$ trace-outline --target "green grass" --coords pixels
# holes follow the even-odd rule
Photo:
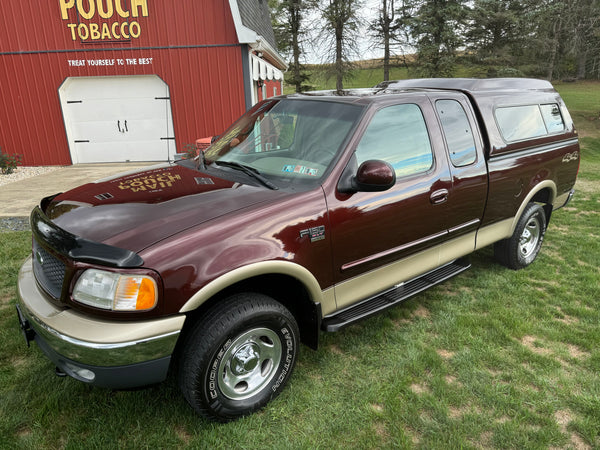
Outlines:
[[[27,349],[18,328],[14,309],[17,269],[30,250],[29,232],[0,233],[0,422],[0,448],[378,448],[382,447],[421,448],[600,448],[600,307],[600,133],[583,138],[583,158],[573,203],[553,215],[539,259],[527,269],[513,272],[494,263],[490,248],[472,255],[473,269],[380,315],[333,334],[323,334],[320,349],[316,352],[303,347],[292,381],[277,400],[257,414],[229,424],[213,424],[197,416],[183,400],[172,377],[163,384],[142,390],[117,392],[90,387],[69,378],[55,378],[52,365],[35,346]],[[578,96],[576,83],[564,97],[585,103],[589,94]],[[600,105],[598,90],[592,90],[592,105]]]

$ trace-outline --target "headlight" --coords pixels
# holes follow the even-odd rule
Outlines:
[[[153,278],[143,275],[132,275],[109,272],[95,269],[87,269],[78,280],[73,291],[73,298],[79,303],[103,309],[121,311],[142,311],[151,309],[157,304],[157,285]]]

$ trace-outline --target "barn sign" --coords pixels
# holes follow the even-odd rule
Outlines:
[[[148,9],[147,0],[58,0],[62,21],[69,21],[66,25],[74,42],[79,38],[82,42],[115,41],[137,39],[141,34],[142,28],[139,22],[133,19],[140,17],[148,17]],[[73,21],[74,14],[70,14],[71,10],[77,14]]]

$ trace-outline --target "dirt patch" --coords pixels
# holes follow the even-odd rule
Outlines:
[[[569,423],[573,421],[573,413],[568,410],[560,410],[554,413],[554,417],[562,433],[570,435],[570,443],[575,449],[580,450],[584,450],[591,449],[591,446],[586,443],[577,433],[569,433],[567,428],[568,428]]]
[[[11,303],[13,296],[14,295],[7,293],[9,292],[1,291],[0,292],[0,305],[8,305]]]
[[[492,440],[493,434],[491,431],[486,431],[481,434],[478,441],[474,443],[476,448],[482,448],[486,449],[489,448],[493,448],[492,444]]]
[[[376,435],[385,441],[388,441],[390,436],[385,425],[386,424],[381,423],[377,422],[379,423],[375,423],[373,427]]]
[[[419,305],[416,310],[412,313],[412,316],[415,317],[426,319],[430,318],[430,314],[429,310],[422,305]]]
[[[411,324],[411,321],[407,319],[402,318],[402,319],[393,320],[392,322],[394,326],[398,328],[403,327],[407,325]]]
[[[537,339],[533,336],[525,336],[520,340],[521,344],[528,348],[532,352],[537,354],[546,356],[551,354],[551,351],[548,349],[540,347],[535,345],[537,343]]]
[[[591,355],[587,352],[583,351],[578,347],[574,345],[568,343],[567,347],[569,354],[572,358],[579,359],[586,358],[590,356]]]
[[[25,439],[32,435],[32,431],[31,429],[27,427],[24,427],[16,431],[16,436],[22,439]]]
[[[452,419],[458,419],[462,417],[466,411],[467,410],[463,408],[459,408],[449,407],[448,414],[449,412],[449,417]]]
[[[382,413],[384,410],[384,409],[383,405],[377,404],[372,404],[371,407],[374,411],[378,413]]]
[[[557,321],[568,325],[579,323],[579,319],[577,317],[569,316],[568,314],[564,313],[562,309],[559,307],[556,308],[558,312],[562,317],[554,319]]]
[[[336,345],[331,345],[330,347],[330,351],[335,354],[340,355],[344,355],[344,352]]]
[[[407,428],[406,430],[405,428],[405,433],[410,439],[413,444],[416,445],[420,444],[421,440],[420,436],[415,430],[411,428]]]
[[[12,366],[18,369],[19,368],[25,367],[30,363],[31,359],[30,358],[18,357],[19,356],[11,358],[10,362]]]
[[[596,192],[597,192],[597,183],[596,181],[586,180],[579,178],[576,183],[575,188],[578,192],[583,193],[592,194]],[[572,207],[568,209],[576,209]]]
[[[461,383],[456,380],[458,379],[454,376],[448,375],[446,376],[445,377],[445,382],[450,385],[461,385]]]
[[[422,394],[429,393],[431,392],[428,386],[424,384],[419,384],[415,383],[410,386],[410,389],[415,393],[420,395]]]
[[[184,443],[185,445],[189,445],[192,439],[192,437],[184,428],[180,427],[175,427],[175,432],[180,441]]]
[[[447,350],[441,349],[437,349],[436,351],[440,357],[441,356],[443,359],[447,360],[452,358],[455,354],[456,353]]]

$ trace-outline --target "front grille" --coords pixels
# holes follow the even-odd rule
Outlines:
[[[43,248],[34,240],[33,247],[33,268],[36,279],[43,289],[56,299],[60,299],[65,275],[66,267],[64,263]]]

